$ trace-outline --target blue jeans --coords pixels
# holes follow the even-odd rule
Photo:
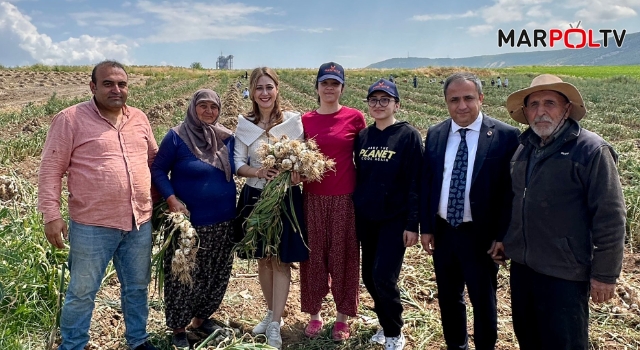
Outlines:
[[[150,280],[151,264],[152,229],[150,221],[144,224],[137,231],[135,224],[131,231],[79,224],[71,220],[69,227],[70,250],[68,259],[70,275],[70,281],[61,315],[60,326],[62,342],[58,350],[82,350],[89,341],[89,330],[96,294],[100,287],[108,262],[112,259],[121,285],[121,304],[126,328],[125,335],[128,346],[134,348],[144,343],[148,337],[146,330],[148,312],[147,293]]]

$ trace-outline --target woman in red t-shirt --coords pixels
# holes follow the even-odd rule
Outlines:
[[[348,316],[356,316],[358,306],[359,284],[359,245],[355,230],[355,218],[352,197],[355,186],[356,173],[353,159],[354,141],[360,130],[366,127],[363,114],[359,110],[340,105],[339,101],[344,89],[344,68],[337,63],[329,62],[320,66],[317,76],[316,85],[320,105],[318,109],[302,115],[305,137],[315,139],[322,153],[336,161],[336,171],[327,173],[321,182],[308,182],[304,184],[304,209],[308,232],[309,259],[300,265],[301,299],[302,311],[310,314],[310,321],[305,330],[307,337],[315,338],[322,331],[323,321],[320,313],[323,299],[331,289],[336,304],[337,316],[332,333],[333,340],[340,341],[349,338]]]

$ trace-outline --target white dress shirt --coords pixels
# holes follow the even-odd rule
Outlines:
[[[452,172],[456,155],[461,139],[459,131],[462,127],[458,125],[452,120],[447,142],[444,162],[443,179],[438,209],[438,215],[442,218],[446,220],[447,216],[448,199]],[[463,222],[468,222],[473,221],[470,208],[469,195],[479,136],[480,130],[482,124],[483,116],[481,111],[475,121],[466,127],[467,131],[465,137],[468,150],[468,162],[465,193]]]

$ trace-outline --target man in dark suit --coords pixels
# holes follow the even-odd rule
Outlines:
[[[481,109],[484,96],[481,81],[472,73],[456,73],[447,78],[444,84],[444,95],[451,118],[429,128],[425,142],[424,169],[422,181],[421,242],[424,249],[433,256],[444,337],[448,349],[469,349],[467,329],[466,309],[463,297],[465,284],[474,310],[474,342],[477,350],[494,349],[497,338],[496,294],[498,265],[493,260],[501,260],[494,248],[506,232],[510,221],[512,196],[509,170],[510,160],[518,145],[519,130],[484,114]]]

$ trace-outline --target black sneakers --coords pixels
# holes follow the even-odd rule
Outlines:
[[[199,333],[203,335],[208,336],[215,332],[217,330],[222,328],[216,324],[210,319],[205,319],[199,327],[194,327],[193,326],[192,331]]]
[[[181,332],[179,333],[174,333],[172,337],[172,345],[173,345],[178,349],[189,349],[189,345],[190,346],[188,341],[186,332]]]

